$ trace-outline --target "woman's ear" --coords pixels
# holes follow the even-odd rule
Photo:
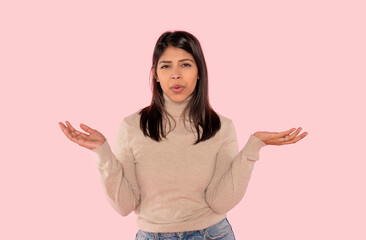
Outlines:
[[[153,66],[151,69],[152,72],[154,77],[156,78],[157,82],[159,82],[157,75],[155,71],[155,69]]]

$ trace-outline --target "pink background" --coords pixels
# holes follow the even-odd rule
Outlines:
[[[280,146],[266,146],[262,149],[244,199],[227,214],[237,239],[263,240],[267,239],[296,240],[319,239],[366,239],[365,226],[366,217],[365,170],[365,140],[366,20],[364,1],[216,1],[107,1],[0,1],[0,14],[1,144],[2,148],[1,167],[0,239],[106,239],[111,240],[134,239],[138,229],[134,212],[125,218],[117,214],[108,203],[102,190],[96,165],[97,156],[92,152],[68,140],[57,123],[67,120],[80,131],[80,122],[100,130],[113,145],[118,125],[122,118],[151,103],[149,75],[154,45],[158,37],[166,30],[186,30],[195,35],[201,43],[208,67],[210,103],[216,111],[232,119],[236,126],[240,150],[254,131],[283,131],[300,126],[310,134],[296,144]]]

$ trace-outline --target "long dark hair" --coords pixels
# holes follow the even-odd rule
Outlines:
[[[150,75],[151,76],[152,69],[155,69],[153,76],[153,92],[151,104],[139,111],[140,116],[140,127],[144,134],[154,140],[159,142],[161,140],[161,136],[166,138],[162,121],[163,114],[166,114],[164,116],[170,115],[164,108],[165,101],[160,83],[156,81],[157,65],[158,61],[166,48],[170,46],[182,49],[193,55],[197,65],[199,78],[191,98],[183,112],[183,116],[186,116],[186,112],[189,111],[189,120],[193,124],[197,134],[197,140],[194,145],[209,139],[215,135],[221,127],[220,119],[217,113],[210,107],[208,96],[208,76],[206,64],[200,43],[196,37],[185,31],[173,31],[175,32],[165,31],[159,38],[156,43],[154,50]]]

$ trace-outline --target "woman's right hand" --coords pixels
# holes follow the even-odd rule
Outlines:
[[[85,132],[89,133],[89,135],[74,129],[68,121],[66,121],[67,126],[66,126],[61,122],[59,122],[59,125],[64,133],[69,139],[77,144],[86,148],[92,150],[103,144],[106,140],[106,139],[101,133],[96,130],[89,127],[84,124],[81,123],[80,126]]]

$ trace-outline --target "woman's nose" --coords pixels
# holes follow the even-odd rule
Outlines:
[[[172,79],[176,79],[180,78],[180,75],[176,74],[172,75],[171,76]]]
[[[176,79],[181,77],[180,73],[178,72],[180,71],[174,70],[172,74],[171,73],[171,78]]]

